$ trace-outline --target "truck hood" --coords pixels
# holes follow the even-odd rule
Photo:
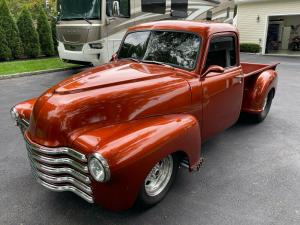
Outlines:
[[[145,80],[154,79],[161,77],[172,76],[176,75],[173,69],[161,66],[145,64],[133,63],[128,63],[128,61],[120,61],[117,63],[113,63],[92,69],[86,71],[77,75],[58,84],[54,92],[60,94],[74,93],[83,91],[108,87],[129,83],[136,82],[140,82]]]
[[[185,75],[178,75],[175,69],[166,67],[159,65],[136,63],[125,60],[121,60],[112,63],[86,70],[63,81],[51,88],[38,98],[33,108],[30,119],[30,126],[27,133],[28,137],[33,141],[42,145],[50,147],[66,146],[71,147],[74,140],[80,135],[89,130],[137,119],[161,115],[184,112],[186,111],[191,102],[191,97],[190,88],[186,79]]]

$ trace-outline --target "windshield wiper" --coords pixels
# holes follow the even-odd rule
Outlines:
[[[87,23],[92,24],[92,22],[85,17],[82,19],[85,20]]]
[[[161,62],[157,61],[145,60],[140,60],[140,62],[145,63],[154,64],[161,65],[169,67],[173,67],[172,66],[166,63]]]

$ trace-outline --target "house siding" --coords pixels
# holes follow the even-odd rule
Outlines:
[[[265,50],[266,37],[268,21],[268,17],[274,15],[300,15],[300,0],[287,0],[283,1],[273,0],[274,1],[268,0],[270,1],[255,2],[241,3],[238,5],[237,24],[240,34],[240,43],[256,43],[261,45],[263,53]],[[257,22],[257,19],[258,15],[261,21]]]

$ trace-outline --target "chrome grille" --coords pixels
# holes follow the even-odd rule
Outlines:
[[[29,121],[28,121],[24,119],[19,118],[17,121],[17,124],[23,134],[24,134],[24,132],[28,129],[29,125]]]
[[[87,159],[85,155],[74,150],[69,148],[64,147],[58,148],[49,148],[33,143],[29,140],[25,136],[26,146],[33,174],[39,183],[45,187],[53,191],[69,191],[73,192],[92,204],[94,201],[91,186],[90,187],[91,182],[88,170]]]

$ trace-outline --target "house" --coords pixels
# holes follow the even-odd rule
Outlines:
[[[240,37],[241,43],[255,43],[260,45],[262,50],[262,54],[289,55],[295,55],[300,56],[300,0],[284,0],[286,1],[278,0],[235,0],[235,2],[238,6],[237,15],[235,21],[240,33]]]

